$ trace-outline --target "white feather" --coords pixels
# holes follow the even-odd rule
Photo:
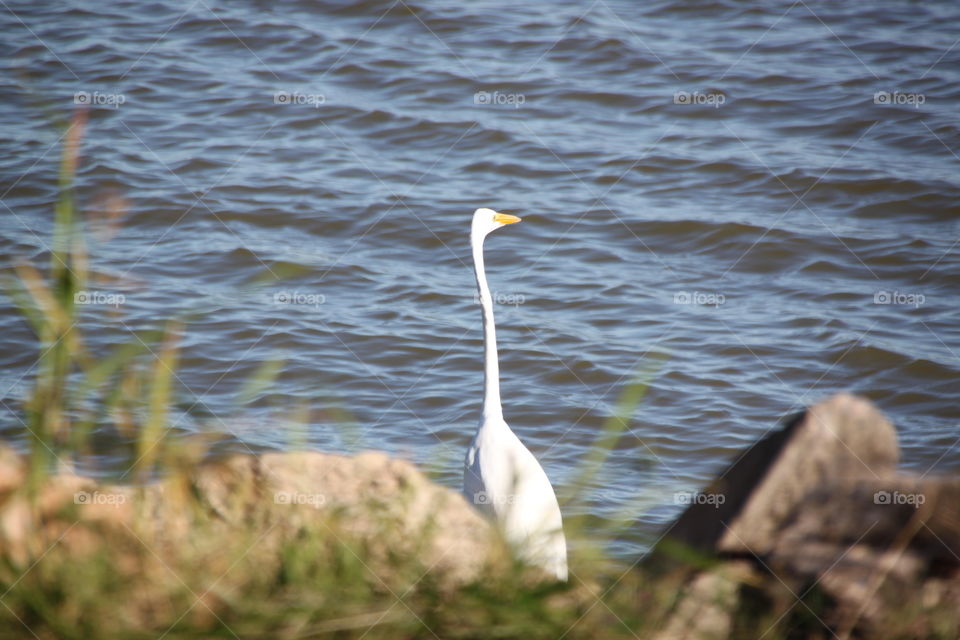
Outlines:
[[[471,238],[480,302],[483,310],[485,354],[485,388],[483,414],[476,434],[467,452],[464,467],[464,495],[471,503],[498,523],[505,537],[521,558],[552,573],[560,580],[566,580],[568,575],[566,543],[562,527],[562,517],[553,488],[544,470],[503,419],[499,388],[499,373],[492,300],[486,280],[483,256],[483,239],[492,231],[520,219],[495,213],[492,209],[480,208],[474,214]]]

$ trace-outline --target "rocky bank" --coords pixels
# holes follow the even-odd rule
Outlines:
[[[960,628],[960,478],[899,474],[899,450],[894,427],[869,401],[842,393],[808,409],[745,450],[668,529],[654,549],[630,570],[644,583],[657,585],[661,597],[655,602],[638,597],[636,605],[655,620],[660,639],[756,637],[767,623],[798,637],[947,636]],[[429,481],[414,465],[376,452],[351,457],[307,452],[232,456],[143,487],[104,485],[74,474],[56,474],[29,491],[26,462],[9,449],[0,449],[0,553],[8,582],[55,546],[75,555],[105,553],[121,556],[132,548],[149,549],[130,562],[129,571],[146,581],[168,579],[162,568],[207,557],[214,571],[219,541],[239,532],[254,532],[251,548],[267,572],[274,557],[306,530],[326,531],[378,576],[388,576],[395,558],[416,558],[423,573],[452,590],[509,566],[503,547],[490,525],[457,493]],[[163,617],[148,589],[130,595],[132,604],[142,615]],[[572,585],[572,598],[597,599],[596,591]],[[216,615],[216,596],[204,594],[204,605]],[[409,575],[383,578],[402,587]],[[142,566],[144,556],[157,567]]]

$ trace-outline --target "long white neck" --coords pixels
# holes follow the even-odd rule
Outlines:
[[[475,271],[480,301],[483,317],[485,370],[483,415],[485,421],[494,418],[502,419],[502,407],[500,397],[498,357],[492,299],[485,275],[483,248],[484,236],[477,233],[472,233],[471,238]]]

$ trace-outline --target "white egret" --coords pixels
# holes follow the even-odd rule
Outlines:
[[[543,468],[504,421],[500,396],[499,372],[492,299],[485,275],[483,245],[485,237],[494,230],[520,221],[519,217],[495,212],[487,207],[475,210],[472,223],[471,241],[477,284],[483,317],[485,372],[483,413],[475,436],[467,452],[464,467],[464,496],[482,512],[493,518],[501,528],[507,540],[523,560],[542,567],[561,580],[567,580],[567,556],[560,509],[552,486]]]

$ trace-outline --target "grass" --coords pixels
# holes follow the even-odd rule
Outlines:
[[[172,321],[165,332],[146,332],[98,357],[91,354],[85,343],[78,304],[87,293],[89,278],[87,246],[83,223],[76,215],[74,201],[74,181],[86,119],[79,111],[68,126],[59,172],[59,195],[55,205],[54,230],[47,276],[29,262],[17,262],[13,270],[16,277],[5,274],[3,286],[9,298],[29,322],[39,341],[39,354],[33,387],[24,407],[23,426],[29,435],[30,467],[30,484],[35,487],[58,464],[88,450],[92,430],[109,418],[117,431],[130,432],[134,422],[144,425],[139,442],[138,469],[145,470],[156,460],[170,400],[171,363],[176,357],[174,339],[179,324]],[[162,336],[161,356],[150,370],[145,365],[152,348]]]

